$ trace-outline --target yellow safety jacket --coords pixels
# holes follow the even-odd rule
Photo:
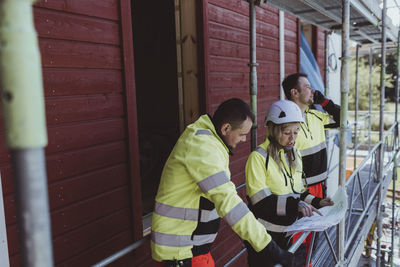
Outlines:
[[[216,237],[219,225],[219,217],[224,219],[242,239],[246,240],[258,251],[264,249],[271,240],[270,236],[256,219],[242,200],[237,194],[235,185],[230,181],[229,160],[229,150],[217,133],[209,116],[204,114],[194,123],[188,126],[177,142],[164,167],[161,178],[152,219],[151,247],[153,259],[157,261],[170,260],[180,260],[203,254],[208,253],[213,242]]]
[[[327,172],[327,157],[326,144],[325,129],[324,127],[330,123],[330,116],[328,113],[324,113],[314,109],[307,108],[304,113],[305,123],[300,123],[301,129],[298,134],[295,144],[302,157],[303,165],[303,169],[305,176],[304,178],[308,186],[320,183],[326,180],[328,175]]]
[[[318,208],[320,199],[310,194],[303,184],[301,157],[295,147],[291,153],[294,153],[297,163],[296,168],[289,168],[285,158],[283,149],[279,149],[280,165],[267,153],[267,149],[270,143],[269,139],[267,139],[251,153],[246,164],[246,185],[247,195],[249,199],[249,206],[251,210],[268,231],[275,232],[283,232],[286,227],[294,222],[298,217],[298,202],[302,200]]]

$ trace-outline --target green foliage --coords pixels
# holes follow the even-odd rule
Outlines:
[[[369,70],[368,57],[360,57],[359,63],[358,90],[358,98],[359,110],[369,110],[369,77],[370,75]],[[372,70],[372,110],[378,110],[380,101],[380,75],[381,69],[379,64],[374,64]],[[356,60],[354,56],[350,63],[350,75],[349,86],[350,90],[349,95],[349,110],[355,110],[355,82],[356,64]],[[393,81],[392,74],[386,73],[385,78],[385,82],[386,88],[393,88]]]
[[[394,102],[395,100],[395,84],[397,73],[397,54],[395,53],[391,53],[386,55],[386,73],[391,75],[393,79],[392,80],[390,85],[386,85],[385,96],[389,101]],[[374,54],[373,59],[373,64],[379,66],[381,62],[381,58],[380,54]]]

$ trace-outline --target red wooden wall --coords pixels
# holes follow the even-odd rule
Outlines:
[[[125,75],[128,70],[133,72],[133,59],[129,52],[132,48],[132,42],[129,38],[130,17],[121,20],[121,10],[127,9],[129,13],[129,1],[121,0],[82,1],[78,0],[56,0],[50,1],[42,0],[34,6],[34,22],[39,38],[39,44],[42,57],[44,89],[49,142],[46,152],[54,254],[56,266],[88,266],[97,262],[132,243],[136,234],[133,229],[141,229],[141,224],[134,227],[132,210],[136,203],[133,198],[131,179],[135,178],[135,134],[132,130],[135,126],[135,121],[128,120],[135,117],[135,106],[132,110],[126,103],[135,103],[130,97],[134,96],[133,78]],[[2,174],[9,250],[11,266],[19,266],[19,249],[17,243],[17,234],[14,190],[12,185],[9,159],[3,143],[1,143],[0,168]],[[131,65],[124,63],[124,59],[131,59]],[[120,35],[126,31],[128,36]]]
[[[247,1],[237,0],[209,0],[203,2],[204,52],[204,57],[206,108],[208,113],[212,113],[222,101],[232,97],[238,97],[250,102],[249,87],[249,7]],[[257,26],[257,61],[259,65],[257,69],[258,83],[258,111],[257,121],[260,126],[258,130],[258,144],[265,139],[265,130],[263,126],[263,121],[270,104],[280,98],[279,47],[279,11],[263,3],[261,6],[256,8]],[[222,266],[242,249],[241,240],[224,222],[221,227],[212,251],[217,266]],[[285,14],[285,70],[287,74],[298,71],[298,23],[296,17]],[[239,145],[234,152],[230,166],[232,178],[236,185],[242,184],[245,179],[244,169],[247,158],[250,152],[250,139],[246,143]],[[234,266],[245,266],[247,257],[243,256],[235,262]],[[244,198],[246,193],[243,187],[238,193]]]
[[[42,59],[49,144],[46,151],[55,262],[57,266],[88,266],[99,261],[139,239],[142,232],[137,140],[137,129],[130,5],[130,0],[93,0],[89,1],[73,0],[41,0],[34,8],[35,25],[38,32]],[[249,102],[249,29],[248,2],[243,0],[199,0],[199,31],[203,38],[203,46],[199,54],[203,71],[202,78],[205,110],[211,114],[221,102],[231,97],[239,97]],[[265,137],[263,122],[269,105],[279,99],[279,11],[263,3],[257,10],[258,114],[258,141],[262,142]],[[9,252],[12,266],[19,266],[14,190],[12,184],[9,157],[3,142],[3,130],[0,128],[0,166],[3,182]],[[289,74],[298,70],[299,59],[298,22],[296,18],[285,14],[285,73]],[[212,252],[218,266],[222,266],[242,248],[240,240],[226,224],[222,225]],[[250,140],[237,148],[231,162],[232,180],[238,185],[244,182],[244,168],[250,149]],[[118,266],[152,266],[148,244],[113,265]],[[247,258],[241,257],[233,266],[244,266]],[[244,199],[245,193],[244,187],[239,193]]]
[[[313,35],[312,40],[313,38],[312,50],[319,67],[322,79],[325,83],[325,63],[326,59],[325,54],[325,45],[326,47],[325,40],[325,31],[322,29],[315,26],[311,26],[313,27],[313,31],[312,33]]]

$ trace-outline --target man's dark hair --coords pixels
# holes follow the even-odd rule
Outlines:
[[[285,95],[287,99],[291,100],[291,95],[290,90],[294,88],[295,88],[299,91],[301,90],[297,87],[298,85],[298,81],[300,77],[304,77],[307,78],[308,76],[307,74],[301,73],[295,73],[288,76],[283,80],[282,85]]]
[[[232,127],[232,129],[236,129],[240,127],[245,120],[249,117],[254,124],[255,117],[251,110],[249,105],[241,99],[237,98],[232,98],[227,100],[219,105],[213,116],[213,122],[215,127],[218,132],[220,131],[221,127],[224,123],[229,123]]]

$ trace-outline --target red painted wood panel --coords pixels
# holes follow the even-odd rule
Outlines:
[[[120,7],[122,39],[122,48],[123,60],[125,91],[126,119],[127,132],[129,137],[127,141],[129,157],[128,158],[129,174],[131,181],[130,187],[131,193],[131,197],[130,201],[131,205],[131,211],[133,216],[132,237],[136,241],[143,237],[142,212],[142,199],[141,188],[139,156],[138,118],[137,113],[136,91],[134,75],[135,71],[134,64],[134,60],[132,24],[132,16],[131,12],[132,8],[130,0],[121,0]]]
[[[10,259],[10,266],[17,267],[21,266],[20,258],[19,255],[13,255],[15,256],[11,256]]]
[[[279,12],[277,9],[270,7],[267,5],[263,5],[260,7],[256,7],[256,17],[258,21],[262,21],[266,23],[275,25],[279,25]]]
[[[0,148],[3,148],[0,151],[0,164],[9,164],[10,156],[8,149],[6,149],[5,141],[5,137],[4,134],[0,134]],[[0,167],[0,171],[1,173],[1,169]]]
[[[114,190],[127,190],[128,170],[132,176],[139,169],[128,169],[127,161],[134,165],[135,150],[131,150],[128,158],[128,143],[126,138],[134,136],[136,125],[131,123],[126,132],[127,104],[130,114],[135,123],[135,103],[122,99],[125,93],[134,99],[133,72],[130,41],[126,31],[120,36],[119,21],[120,8],[127,7],[125,0],[120,7],[118,0],[103,0],[73,1],[57,0],[47,2],[42,0],[35,9],[38,29],[44,67],[44,77],[49,137],[48,159],[51,207],[56,221],[67,222],[67,226],[75,229],[55,239],[56,263],[61,266],[91,265],[132,242],[132,229],[140,234],[141,226],[137,224],[132,227],[132,210],[126,209],[114,218],[108,217],[93,221],[104,213],[90,215],[88,210],[108,197],[116,197],[115,202],[125,206],[124,197],[116,194]],[[205,79],[207,101],[206,110],[214,110],[221,101],[234,96],[249,100],[248,61],[249,54],[248,27],[248,2],[240,0],[204,0],[204,36],[208,38],[204,41]],[[279,95],[278,11],[263,3],[257,10],[258,25],[257,30],[257,60],[260,65],[258,69],[259,105],[258,122],[262,121],[267,108]],[[228,226],[222,233],[227,236],[216,241],[214,254],[220,255],[217,266],[223,264],[240,250],[241,244]],[[237,148],[231,164],[233,181],[238,184],[244,181],[244,167],[250,148],[249,140]],[[287,68],[291,68],[297,64],[296,57],[297,23],[295,18],[288,16],[286,31],[289,53],[286,58]],[[123,266],[133,258],[143,266],[150,264],[147,245],[137,251],[147,251],[142,257],[130,256],[114,265]],[[8,193],[13,192],[7,165],[4,172]],[[61,223],[57,223],[56,233],[65,233]],[[7,161],[7,154],[0,154],[0,165]],[[120,38],[127,36],[122,53]],[[78,216],[61,215],[61,211],[67,211]],[[125,26],[131,23],[123,11]],[[234,266],[245,262],[242,257]],[[101,37],[93,31],[105,33]],[[18,262],[18,257],[12,257],[13,262]],[[130,202],[137,206],[136,198]],[[106,212],[113,211],[110,204]],[[245,191],[241,190],[240,195],[244,197]],[[108,226],[112,223],[116,224],[114,228]],[[124,85],[130,88],[126,93]],[[18,250],[13,246],[14,255]],[[112,180],[114,171],[117,177]],[[259,134],[264,131],[260,126]]]
[[[223,25],[216,22],[210,22],[209,25],[209,37],[215,39],[228,40],[232,42],[244,44],[248,44],[249,42],[249,35],[247,31],[242,29],[238,29],[227,25]]]
[[[285,29],[285,42],[292,42],[297,44],[297,32],[295,30],[291,30]]]
[[[297,54],[297,44],[296,42],[286,41],[285,44],[285,55],[288,54],[292,53]]]
[[[249,72],[248,59],[238,59],[226,57],[210,56],[210,71],[215,72]],[[273,62],[269,61],[262,59],[264,60],[258,60],[259,65],[256,70],[261,73],[279,73],[279,62]]]
[[[125,139],[126,137],[124,120],[120,117],[115,119],[111,119],[99,120],[76,124],[48,127],[48,131],[49,143],[46,149],[46,153],[51,153],[65,151],[98,145]]]
[[[0,167],[1,176],[2,182],[3,191],[3,195],[6,195],[14,191],[13,186],[12,178],[11,173],[11,169],[10,164],[12,163],[6,162],[3,166],[3,163]]]
[[[118,94],[111,94],[109,95],[97,95],[91,96],[69,97],[62,97],[48,98],[46,102],[46,112],[48,125],[52,125],[62,123],[74,122],[108,118],[113,117],[120,117],[124,115],[123,97]]]
[[[128,206],[129,202],[129,193],[127,190],[126,184],[122,184],[122,187],[108,191],[102,192],[98,195],[84,199],[81,195],[74,197],[79,199],[79,201],[71,203],[70,199],[64,202],[64,190],[62,189],[60,194],[55,195],[54,188],[50,188],[49,197],[51,202],[58,198],[58,203],[51,205],[52,232],[54,237],[82,225],[106,215],[111,212]],[[6,222],[8,226],[16,223],[16,205],[14,195],[12,194],[4,197],[4,207],[7,214]],[[67,207],[55,210],[53,207],[61,202],[65,205],[69,204]],[[85,191],[84,196],[88,195]],[[125,181],[126,183],[126,177],[123,177]],[[115,187],[114,182],[112,187]]]
[[[44,68],[43,72],[44,90],[45,96],[59,96],[76,95],[99,94],[113,93],[122,92],[122,76],[120,70],[100,69],[76,69],[54,68]]]
[[[287,30],[291,31],[295,33],[297,32],[297,22],[296,18],[292,17],[291,19],[290,14],[286,13],[285,14],[285,30]]]
[[[119,47],[111,45],[97,44],[63,40],[47,39],[41,38],[39,44],[40,50],[42,57],[42,65],[45,67],[58,67],[81,68],[120,69],[121,69],[121,52]]]
[[[129,193],[128,188],[124,186],[94,197],[76,203],[65,208],[54,210],[51,215],[53,239],[61,235],[68,235],[68,232],[72,230],[94,222],[94,221],[125,208],[129,209]]]
[[[127,93],[128,84],[134,82],[133,69],[122,63],[125,58],[133,66],[133,59],[127,56],[133,48],[132,44],[124,43],[124,52],[122,52],[122,34],[128,34],[121,29],[121,21],[130,24],[131,20],[126,13],[120,13],[121,8],[126,8],[127,0],[54,0],[50,1],[42,0],[34,6],[34,20],[39,37],[39,45],[42,58],[46,113],[49,137],[49,145],[47,149],[47,166],[51,214],[53,222],[54,253],[56,265],[66,266],[70,263],[87,267],[133,242],[133,231],[141,231],[141,226],[133,227],[130,175],[128,165],[135,162],[128,157],[129,140],[137,129],[127,130],[127,112],[125,95],[135,98],[135,94]],[[15,207],[15,199],[8,154],[1,140],[0,145],[0,167],[3,183],[10,257],[13,266],[20,266],[20,259],[17,238]],[[0,128],[0,139],[4,132]],[[137,119],[129,116],[130,121]],[[124,77],[122,71],[129,75]]]
[[[287,63],[286,61],[285,66],[285,73],[289,74],[294,73],[296,73],[298,70],[298,64],[296,63]]]
[[[206,18],[208,22],[204,26],[210,39],[205,44],[206,55],[204,68],[208,71],[207,80],[208,85],[206,94],[208,95],[207,109],[211,114],[221,102],[232,97],[239,97],[249,102],[249,68],[247,64],[249,60],[249,34],[248,1],[208,0],[204,10],[208,10]],[[279,74],[279,11],[262,3],[260,7],[256,7],[257,27],[257,61],[260,65],[257,69],[258,83],[258,108],[257,121],[260,126],[257,131],[259,143],[265,138],[265,130],[262,126],[266,113],[271,103],[279,99],[279,85],[280,81]],[[213,248],[212,252],[216,260],[217,266],[221,266],[234,256],[242,247],[240,240],[229,227],[223,224]],[[296,18],[285,14],[285,71],[293,71],[293,67],[297,68],[298,60],[298,26]],[[244,167],[250,152],[250,139],[239,145],[234,152],[235,156],[230,158],[231,179],[237,185],[242,184],[245,179]],[[232,266],[245,266],[247,257],[243,256]],[[245,188],[239,192],[240,197],[245,197]]]
[[[239,13],[222,8],[217,6],[211,5],[209,5],[209,14],[208,12],[209,17],[209,21],[217,22],[221,24],[228,25],[239,29],[248,30],[249,24],[249,20],[248,15],[239,14]]]
[[[248,45],[244,45],[221,40],[210,39],[209,55],[222,56],[226,57],[230,57],[234,59],[241,58],[249,60],[249,54],[250,54]],[[279,61],[279,54],[277,51],[278,40],[271,40],[271,43],[268,43],[268,39],[264,39],[262,44],[270,49],[261,48],[257,47],[257,57],[258,59],[275,61]]]
[[[8,225],[15,224],[16,222],[16,201],[13,193],[8,195],[4,196],[3,200],[4,202],[4,209],[6,217],[6,224]]]
[[[212,249],[212,254],[217,266],[222,266],[228,261],[236,255],[243,247],[242,243],[240,239],[236,233],[227,225],[225,221],[222,221],[217,237]],[[228,246],[225,244],[231,244]]]
[[[112,238],[120,233],[128,230],[131,226],[131,215],[129,209],[124,209],[94,222],[86,225],[71,232],[66,236],[57,237],[53,242],[54,249],[55,263],[58,264],[69,259],[74,256],[87,250],[99,244],[100,243]]]
[[[115,20],[119,20],[119,0],[84,0],[86,1],[78,0],[41,0],[34,5],[38,6],[62,11],[65,13],[74,13],[103,18]]]
[[[85,251],[58,265],[60,267],[66,267],[87,266],[91,266],[94,264],[99,262],[109,255],[113,252],[116,252],[122,249],[128,245],[132,242],[130,235],[131,230],[122,232],[114,236],[110,239],[104,242],[101,242],[97,244],[92,248]],[[112,264],[108,266],[113,266]]]
[[[216,6],[236,12],[240,14],[248,16],[249,8],[248,3],[247,1],[237,0],[211,0],[207,2]],[[264,4],[263,3],[260,7],[256,7],[256,12],[257,12],[256,16],[261,20],[266,18],[267,20],[271,17],[275,17],[278,13],[276,9]],[[271,21],[271,23],[277,24],[276,21]]]
[[[225,9],[226,9],[230,11],[234,11],[235,12],[243,15],[248,16],[248,14],[249,6],[247,1],[237,0],[207,0],[209,6],[215,5],[214,6],[222,7],[220,8]]]
[[[18,253],[19,249],[17,231],[17,226],[15,225],[7,225],[6,232],[7,230],[7,238],[8,244],[9,256],[12,256]],[[11,266],[13,266],[12,264]]]
[[[325,52],[325,32],[323,29],[319,28],[317,28],[317,34],[318,38],[316,50],[316,56],[317,60],[324,83],[326,78],[325,75],[325,63],[326,59]]]
[[[74,177],[70,179],[65,179],[59,182],[54,183],[49,186],[50,210],[63,207],[75,203],[102,193],[109,191],[127,184],[129,180],[126,164],[122,164],[98,170],[82,175]]]
[[[285,64],[298,64],[296,63],[297,59],[297,53],[292,52],[289,52],[285,53]]]
[[[122,163],[126,161],[127,153],[127,148],[125,142],[119,142],[113,143],[80,150],[51,155],[47,157],[47,170],[49,183],[51,183],[67,177],[78,175],[83,173],[108,167]]]
[[[258,19],[257,26],[256,25],[257,34],[262,35],[268,36],[273,38],[277,38],[279,35],[279,26],[280,25],[269,22],[259,21],[263,18],[262,17]]]
[[[223,89],[225,90],[229,88],[241,87],[242,88],[249,84],[249,74],[247,73],[216,73],[214,72],[210,74],[210,86],[211,86],[216,89]]]
[[[82,41],[105,44],[113,44],[117,45],[120,43],[119,26],[117,22],[96,18],[73,14],[70,14],[60,11],[51,10],[37,7],[34,10],[34,21],[39,37],[42,37],[58,39]]]

